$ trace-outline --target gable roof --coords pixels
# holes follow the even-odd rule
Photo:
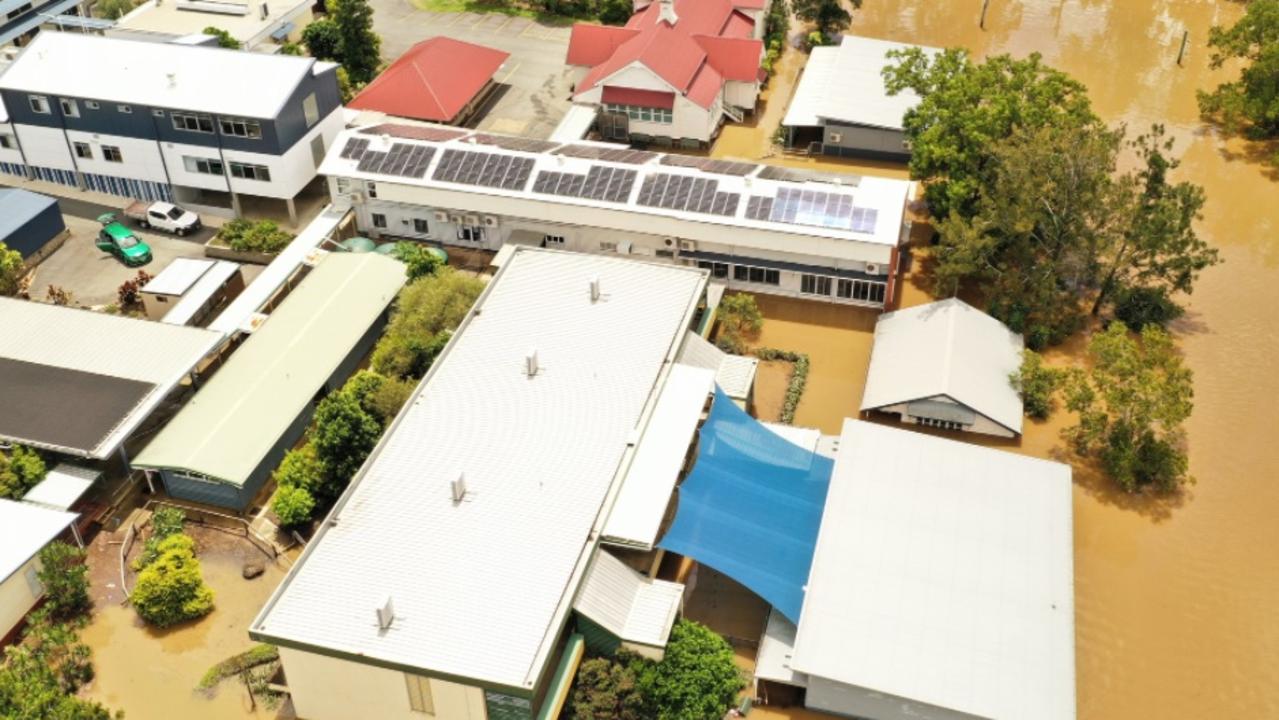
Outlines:
[[[942,395],[947,396],[1014,432],[1021,433],[1023,410],[1021,398],[1009,381],[1009,375],[1020,367],[1023,339],[994,318],[956,298],[882,314],[876,325],[868,375],[861,406],[862,411]]]
[[[664,647],[682,603],[684,584],[644,577],[601,547],[596,551],[594,561],[584,577],[579,593],[574,602],[574,609],[594,621],[621,640],[656,647]]]
[[[888,95],[881,70],[894,62],[886,55],[891,51],[918,47],[930,56],[941,51],[936,48],[894,42],[845,34],[840,45],[814,48],[783,120],[785,126],[806,127],[817,126],[827,119],[849,124],[900,130],[905,113],[919,103],[920,99],[912,90],[906,89],[895,95]]]
[[[0,526],[5,529],[5,541],[0,544],[0,583],[8,579],[77,518],[76,514],[57,510],[34,504],[0,498]],[[6,633],[10,628],[0,627],[0,633]]]
[[[487,84],[510,55],[506,52],[445,37],[434,37],[417,43],[399,58],[347,105],[354,109],[379,111],[393,116],[440,122],[451,122]]]
[[[727,80],[746,82],[754,82],[759,78],[760,64],[764,47],[760,40],[702,35],[697,35],[692,38],[707,54],[707,62],[713,67]]]
[[[673,9],[677,18],[676,26],[683,34],[690,35],[702,34],[721,35],[735,10],[730,0],[674,0]],[[628,19],[626,27],[641,30],[647,30],[660,25],[670,25],[659,21],[661,10],[661,2],[654,2]]]
[[[622,44],[639,34],[639,30],[623,27],[607,26],[584,23],[577,23],[572,26],[566,60],[567,65],[593,67],[608,60]]]

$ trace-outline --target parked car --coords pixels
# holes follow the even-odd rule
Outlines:
[[[152,258],[151,248],[131,231],[120,223],[112,221],[105,224],[97,237],[96,244],[98,248],[114,255],[127,265],[131,267],[144,265],[150,262]]]
[[[198,215],[179,206],[165,202],[156,202],[134,201],[121,211],[125,217],[134,220],[141,228],[152,228],[169,232],[182,236],[199,229],[202,224]]]

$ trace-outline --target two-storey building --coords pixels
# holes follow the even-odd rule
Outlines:
[[[154,43],[53,32],[39,35],[0,77],[0,96],[5,110],[0,128],[0,172],[126,197],[180,202],[208,211],[240,211],[242,195],[282,200],[295,220],[294,198],[314,179],[325,152],[343,125],[335,65],[308,58],[260,54],[178,44]]]

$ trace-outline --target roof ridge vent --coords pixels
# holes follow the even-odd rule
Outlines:
[[[536,348],[529,350],[525,357],[525,369],[527,376],[531,378],[537,375],[540,370],[539,358]]]
[[[459,476],[450,482],[451,495],[453,503],[457,504],[462,502],[466,495],[467,491],[464,473],[460,473]]]
[[[377,609],[377,617],[379,629],[384,631],[390,628],[395,618],[395,614],[391,596],[387,595],[384,604]]]
[[[601,288],[601,282],[599,276],[595,276],[590,279],[589,286],[590,299],[592,303],[599,302],[602,293]]]

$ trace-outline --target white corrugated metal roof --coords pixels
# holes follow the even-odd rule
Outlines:
[[[761,638],[756,656],[754,675],[756,679],[770,680],[798,687],[807,687],[807,677],[802,673],[794,671],[790,666],[796,635],[796,626],[774,608],[770,608],[765,630]]]
[[[808,127],[821,125],[823,120],[834,120],[849,124],[901,130],[904,113],[919,103],[919,97],[910,89],[890,97],[884,87],[882,68],[895,62],[886,56],[889,51],[917,47],[929,54],[939,53],[940,49],[849,35],[845,35],[840,46],[815,48],[812,52],[782,123],[786,127]]]
[[[72,32],[39,33],[0,78],[0,89],[60,96],[254,118],[272,118],[311,70],[314,62],[311,58],[232,51],[224,49],[111,38]],[[104,108],[96,112],[115,113],[115,107]]]
[[[707,400],[713,389],[714,371],[677,363],[673,366],[646,427],[607,520],[603,535],[605,541],[651,549],[655,541]]]
[[[46,545],[69,526],[78,517],[74,514],[31,504],[0,498],[0,569],[0,583],[9,578]],[[1,632],[9,629],[0,627]]]
[[[191,258],[176,258],[155,276],[142,288],[142,292],[155,294],[180,296],[186,292],[209,270],[215,265],[216,261],[207,259]]]
[[[461,678],[477,684],[528,693],[541,675],[595,547],[619,474],[652,409],[706,284],[706,273],[692,268],[520,247],[497,274],[293,570],[250,628],[253,637],[307,647],[319,652],[360,654],[372,663]],[[390,631],[379,633],[374,612],[390,596],[398,616]],[[467,493],[460,503],[451,501],[450,483],[464,476]],[[592,303],[589,288],[594,277],[601,282],[602,298]],[[526,357],[536,350],[538,373],[526,375]]]
[[[192,285],[188,289],[182,297],[161,320],[161,322],[178,325],[188,325],[193,317],[205,304],[215,292],[230,280],[230,278],[240,271],[240,264],[231,261],[219,260]]]
[[[693,331],[689,332],[679,359],[680,363],[714,370],[716,382],[730,398],[744,400],[749,396],[758,367],[758,359],[753,357],[733,355],[726,353]]]
[[[584,577],[577,597],[573,604],[574,609],[597,623],[624,641],[655,647],[664,647],[682,603],[684,586],[678,583],[653,579],[641,575],[605,550],[601,548],[596,551],[594,561]]]
[[[405,281],[404,266],[397,261],[374,253],[361,254],[335,253],[327,255],[299,284],[244,343],[132,462],[135,467],[177,469],[204,475],[238,486],[243,484],[284,433],[313,399],[393,300]]]
[[[595,121],[598,110],[595,106],[578,104],[572,104],[552,133],[549,140],[559,142],[567,142],[580,141],[587,135]]]
[[[349,211],[335,209],[329,204],[310,224],[263,269],[251,284],[210,323],[209,329],[228,335],[238,332],[255,313],[266,304],[302,264],[306,257],[332,234]]]
[[[93,458],[103,458],[111,454],[118,445],[191,370],[224,339],[221,334],[200,328],[183,327],[80,309],[0,297],[0,324],[5,330],[0,336],[0,357],[150,383],[157,387],[90,453]]]
[[[22,501],[58,510],[66,511],[85,494],[102,473],[96,470],[66,463],[60,463],[47,473],[46,477],[23,496]]]
[[[868,374],[861,405],[862,411],[938,396],[947,396],[1014,432],[1020,433],[1023,419],[1023,405],[1020,396],[1010,383],[1009,376],[1020,368],[1023,339],[997,320],[958,299],[954,298],[883,314],[876,325]]]
[[[908,430],[848,419],[845,423],[799,622],[792,667],[803,673],[986,718],[1066,720],[1076,716],[1071,468],[1066,465],[926,435]]]
[[[810,452],[816,452],[821,435],[819,430],[812,428],[791,426],[779,423],[761,422],[762,425],[789,442]]]

